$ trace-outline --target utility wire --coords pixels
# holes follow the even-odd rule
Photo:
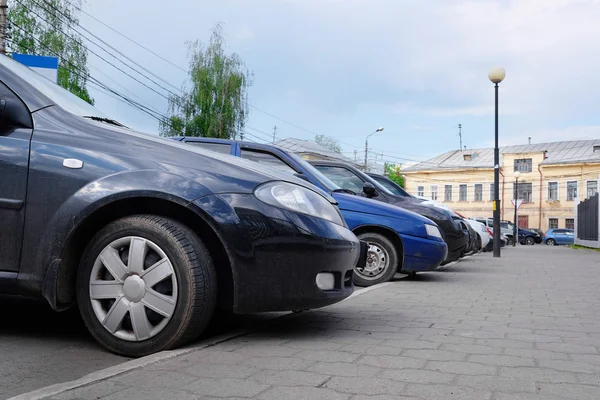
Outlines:
[[[171,98],[156,90],[148,85],[117,66],[100,55],[88,47],[82,46],[88,51],[95,55],[105,62],[134,80],[164,98],[168,100],[172,100]],[[14,0],[26,9],[34,14],[47,23],[49,23],[48,21],[35,11],[32,10],[26,6],[19,0]],[[72,40],[76,42],[76,40],[72,36],[61,30],[58,30],[63,34]],[[94,43],[93,41],[90,42]]]
[[[157,57],[173,66],[186,73],[189,73],[189,71],[179,66],[148,48],[144,46],[136,41],[128,37],[95,17],[76,5],[69,1],[65,0],[66,3],[68,3],[80,12],[86,15],[107,28],[136,45],[145,50],[151,54]]]
[[[124,58],[143,70],[157,79],[170,86],[176,91],[180,91],[180,88],[178,88],[173,85],[159,76],[150,71],[111,45],[80,24],[80,23],[76,23],[79,27],[112,50]],[[68,19],[69,18],[66,14],[51,3],[47,0],[42,0],[47,6],[51,7],[54,11]],[[31,0],[35,3],[39,5],[35,0]],[[81,34],[81,33],[74,29],[77,33]],[[151,80],[155,84],[157,83]],[[101,47],[95,43],[94,44]],[[164,88],[162,89],[169,90]]]

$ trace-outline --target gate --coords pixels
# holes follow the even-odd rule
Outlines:
[[[598,241],[599,217],[599,203],[600,195],[597,193],[596,195],[584,201],[577,205],[577,239],[593,241]]]

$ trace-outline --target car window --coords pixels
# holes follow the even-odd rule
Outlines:
[[[373,179],[386,189],[392,193],[390,194],[398,195],[396,196],[410,197],[410,195],[402,189],[390,182],[386,179],[379,177],[372,177],[374,176],[370,177]]]
[[[501,228],[508,229],[508,224],[506,223],[502,223],[500,224]]]
[[[312,165],[297,155],[292,153],[288,153],[286,154],[296,161],[304,171],[309,173],[313,175],[317,180],[329,190],[333,191],[341,188],[337,184],[332,181]]]
[[[574,235],[574,231],[572,230],[565,230],[565,234],[568,235],[572,236]]]
[[[314,166],[336,184],[344,189],[350,190],[358,194],[362,192],[364,183],[361,179],[349,170],[343,167],[320,165]]]
[[[292,174],[297,172],[287,164],[280,159],[273,155],[265,152],[255,150],[247,149],[242,149],[240,154],[241,158],[247,159],[265,165],[270,166],[279,170],[285,172]]]
[[[231,154],[231,144],[225,143],[204,142],[192,141],[186,141],[185,143],[208,150],[217,152],[223,154]]]
[[[556,229],[552,232],[555,234],[563,234],[566,232],[562,229]]]

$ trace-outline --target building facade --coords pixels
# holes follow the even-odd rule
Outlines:
[[[575,228],[575,199],[585,199],[597,193],[600,185],[600,140],[585,140],[502,147],[500,151],[500,185],[501,219],[513,221],[514,207],[511,201],[516,198],[523,200],[518,212],[519,226],[546,230],[552,228]],[[475,149],[460,151],[452,151],[405,169],[405,187],[410,193],[442,202],[466,217],[492,217],[494,196],[493,187],[494,172],[493,165],[493,149]],[[520,172],[517,187],[515,174],[516,170]]]

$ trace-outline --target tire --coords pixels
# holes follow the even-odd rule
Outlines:
[[[526,236],[525,243],[527,245],[535,245],[535,239],[533,237],[529,236],[527,238]]]
[[[556,241],[553,239],[547,239],[546,244],[546,245],[551,246],[556,246]]]
[[[513,239],[511,237],[507,237],[506,246],[512,246],[513,244]]]
[[[369,244],[367,264],[364,268],[355,268],[355,272],[353,275],[353,281],[356,286],[370,286],[391,280],[397,271],[399,258],[397,249],[389,239],[380,234],[369,232],[358,235],[359,239],[365,241]]]
[[[105,348],[116,354],[132,357],[140,357],[160,351],[176,348],[198,338],[211,319],[215,308],[217,289],[216,275],[211,257],[201,240],[188,228],[180,223],[163,217],[150,215],[135,215],[112,222],[95,235],[88,245],[82,257],[77,277],[77,301],[83,321],[93,337]]]

